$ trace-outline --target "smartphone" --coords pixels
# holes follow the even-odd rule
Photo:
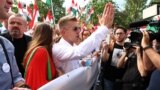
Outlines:
[[[110,42],[110,34],[107,34],[106,40],[105,40],[109,46]]]

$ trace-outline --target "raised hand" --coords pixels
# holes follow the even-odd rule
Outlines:
[[[149,35],[147,31],[143,31],[142,34],[143,32],[143,37],[141,42],[141,46],[144,47],[151,45],[150,44],[149,40],[150,41]]]
[[[100,16],[98,17],[100,25],[104,25],[108,28],[111,28],[113,24],[114,18],[114,7],[112,3],[107,3],[105,6],[103,13],[101,17]]]

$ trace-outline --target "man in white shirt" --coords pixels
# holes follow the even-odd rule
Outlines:
[[[114,17],[114,9],[112,4],[111,3],[107,3],[109,4],[106,4],[103,14],[99,21],[101,26],[93,33],[92,34],[92,35],[82,42],[77,46],[75,44],[79,38],[80,29],[81,29],[79,25],[78,21],[75,17],[71,16],[65,16],[60,19],[58,23],[59,25],[59,29],[62,36],[62,37],[59,42],[53,45],[52,51],[55,64],[57,68],[62,70],[65,74],[66,73],[75,69],[79,67],[80,67],[79,60],[86,56],[96,49],[96,48],[100,46],[101,41],[105,39],[107,33],[108,35],[109,33],[109,27],[110,29],[113,23]]]

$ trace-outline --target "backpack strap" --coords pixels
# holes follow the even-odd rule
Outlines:
[[[50,61],[49,55],[48,55],[47,68],[47,78],[49,81],[52,80],[51,66]],[[30,55],[26,65],[24,76],[25,77],[26,76],[26,72],[28,68],[28,66],[30,63],[33,56],[37,50],[37,49],[41,47],[41,46],[34,48]]]

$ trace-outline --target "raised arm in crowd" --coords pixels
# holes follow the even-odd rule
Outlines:
[[[154,72],[152,72],[148,87],[147,88],[146,90],[159,90],[160,88],[160,84],[159,86],[160,80],[160,59],[159,61],[160,57],[160,54],[153,48],[152,47],[150,43],[150,37],[148,32],[146,31],[141,32],[143,33],[143,37],[141,43],[141,45],[143,49],[144,55],[143,57],[145,58],[144,61],[145,69],[149,71],[153,70],[152,71]]]
[[[54,44],[52,49],[53,55],[55,62],[56,67],[60,69],[66,73],[75,69],[79,67],[79,60],[86,56],[92,52],[98,47],[100,46],[101,41],[105,39],[107,33],[108,35],[109,33],[109,27],[110,29],[113,23],[114,15],[114,9],[112,4],[111,3],[107,3],[109,4],[106,4],[102,17],[100,19],[100,27],[85,40],[78,45],[75,45],[79,38],[80,28],[78,21],[75,17],[71,16],[66,16],[61,18],[58,23],[60,32],[62,36],[62,37],[59,42]]]
[[[151,60],[147,62],[146,60],[146,65],[152,67],[152,62],[154,66],[158,69],[160,69],[160,59],[159,61],[160,57],[159,53],[155,52],[157,51],[153,49],[150,43],[150,39],[149,35],[147,31],[144,31],[143,34],[143,36],[141,44],[143,49],[145,53],[148,57],[148,58]],[[149,59],[144,59],[147,60]]]

